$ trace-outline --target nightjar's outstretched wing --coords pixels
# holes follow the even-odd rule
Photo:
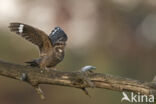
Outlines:
[[[53,31],[52,29],[51,35],[50,33],[49,37],[53,46],[60,45],[65,45],[66,42],[68,38],[65,32],[59,27],[55,27]]]
[[[38,46],[40,50],[40,56],[43,56],[48,54],[48,51],[49,53],[52,49],[52,45],[50,40],[47,34],[42,31],[38,29],[33,27],[26,24],[20,23],[16,23],[17,22],[13,23],[10,23],[10,26],[9,27],[12,32],[16,32],[16,34],[18,34],[27,40]]]

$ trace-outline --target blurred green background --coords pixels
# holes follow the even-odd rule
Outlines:
[[[156,74],[156,10],[156,0],[0,0],[0,59],[6,61],[19,64],[24,64],[25,61],[28,61],[38,57],[38,51],[37,47],[28,42],[14,33],[11,33],[8,28],[7,28],[10,22],[20,22],[28,24],[43,30],[48,34],[50,33],[55,26],[61,26],[68,35],[69,39],[67,43],[66,54],[64,61],[57,65],[57,69],[61,71],[76,71],[86,65],[92,65],[97,67],[96,72],[115,75],[145,81],[151,81]],[[23,82],[0,76],[0,104],[121,104],[122,93],[103,89],[89,89],[89,92],[92,97],[90,98],[84,94],[81,90],[73,88],[51,85],[41,85],[41,87],[45,93],[46,97],[46,101],[41,101],[39,97],[31,86]]]

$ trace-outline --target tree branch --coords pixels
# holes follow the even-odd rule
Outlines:
[[[41,96],[41,98],[45,98],[44,97],[42,90],[41,90],[38,85],[40,84],[44,84],[57,85],[73,87],[82,89],[86,88],[91,87],[89,83],[85,83],[85,81],[83,81],[83,76],[81,75],[85,75],[85,79],[86,78],[92,82],[95,88],[102,88],[111,90],[122,91],[131,91],[137,93],[148,95],[154,94],[152,95],[156,96],[156,82],[155,80],[150,82],[142,82],[137,80],[133,80],[128,78],[124,78],[115,76],[97,73],[83,74],[81,73],[83,72],[63,72],[51,70],[49,72],[45,71],[41,72],[39,68],[29,67],[31,66],[18,65],[6,62],[0,61],[0,75],[11,78],[19,80],[23,80],[33,86],[36,90]]]

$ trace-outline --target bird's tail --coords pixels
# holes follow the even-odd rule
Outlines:
[[[32,61],[24,62],[28,65],[34,67],[39,67],[38,63],[34,60]]]

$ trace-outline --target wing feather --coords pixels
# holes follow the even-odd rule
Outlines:
[[[16,23],[10,23],[10,26],[9,27],[11,31],[16,33],[17,34],[21,36],[27,40],[38,46],[40,51],[40,56],[43,56],[48,54],[52,49],[52,45],[50,40],[47,34],[41,30],[40,30],[36,28],[26,24],[20,23],[14,22]]]

